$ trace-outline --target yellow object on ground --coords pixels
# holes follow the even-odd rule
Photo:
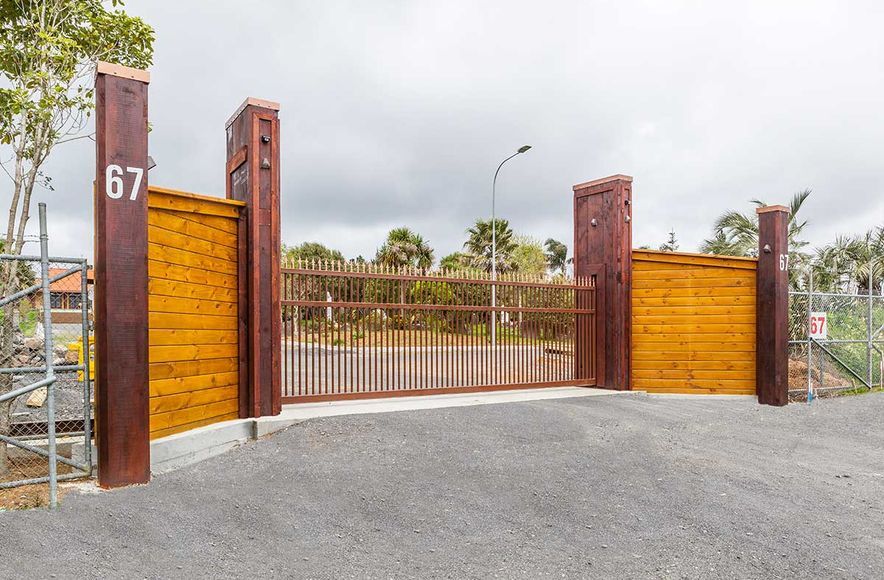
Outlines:
[[[94,337],[89,337],[89,375],[90,381],[95,381],[95,370],[96,366],[95,362],[94,341]],[[68,344],[69,350],[76,350],[78,354],[77,363],[79,365],[84,365],[84,347],[82,337],[80,341]],[[78,382],[84,382],[84,371],[80,370],[77,374],[77,378]]]

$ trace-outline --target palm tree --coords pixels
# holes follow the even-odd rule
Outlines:
[[[423,237],[406,227],[401,227],[390,230],[384,243],[377,251],[375,262],[396,268],[409,266],[424,269],[430,268],[434,261],[434,251]]]
[[[818,248],[811,264],[813,272],[813,286],[815,291],[824,291],[840,293],[867,293],[870,286],[874,289],[884,283],[884,225],[859,236],[838,236],[832,244]]]
[[[463,247],[470,256],[470,262],[472,266],[487,272],[492,272],[492,231],[491,220],[477,219],[474,226],[465,231],[469,236]],[[509,226],[508,220],[502,219],[495,219],[497,271],[500,273],[509,272],[514,269],[513,252],[517,246],[512,230]]]
[[[758,219],[756,214],[747,215],[731,209],[718,217],[713,227],[714,232],[713,237],[705,240],[701,245],[701,252],[735,256],[746,256],[756,257],[758,252]],[[798,220],[799,210],[811,193],[811,189],[806,189],[793,195],[789,205],[790,209],[788,238],[790,253],[790,263],[797,264],[807,256],[799,251],[808,244],[799,238],[807,222]],[[758,207],[765,207],[769,204],[756,199],[750,201]]]
[[[884,290],[884,250],[884,225],[868,232],[862,238],[857,239],[855,277],[859,290],[868,292],[869,288],[878,288],[879,292]]]
[[[850,237],[844,236],[838,236],[833,243],[817,249],[811,264],[813,272],[813,286],[815,291],[845,292],[846,285],[849,281],[854,259],[853,244],[854,240]]]
[[[560,271],[563,275],[566,269],[568,248],[565,244],[549,237],[545,243],[547,263],[551,272]]]
[[[702,244],[700,249],[702,253],[730,256],[742,256],[746,255],[746,251],[735,242],[730,240],[725,232],[721,231],[716,231],[712,238],[706,239]]]

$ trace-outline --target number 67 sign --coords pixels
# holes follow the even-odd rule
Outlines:
[[[827,340],[827,312],[813,312],[810,314],[809,325],[809,338],[816,340]]]
[[[118,165],[111,164],[106,167],[105,174],[105,186],[107,196],[113,199],[119,199],[124,196],[123,168]],[[143,176],[144,170],[139,167],[126,167],[126,172],[134,175],[134,180],[129,199],[131,201],[136,201],[138,193]]]

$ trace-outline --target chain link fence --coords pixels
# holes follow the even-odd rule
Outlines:
[[[884,296],[864,294],[842,294],[811,292],[790,292],[790,339],[789,387],[791,397],[796,400],[804,400],[809,397],[824,396],[852,390],[868,390],[882,385],[884,340]]]
[[[92,419],[91,361],[92,343],[89,335],[91,295],[88,263],[82,259],[27,256],[0,255],[0,403],[0,500],[4,490],[25,485],[48,485],[51,504],[55,499],[54,481],[91,476],[93,462],[91,441]],[[45,247],[45,231],[41,236],[41,246]],[[56,457],[54,474],[50,457]],[[1,501],[0,510],[18,506],[4,506]]]

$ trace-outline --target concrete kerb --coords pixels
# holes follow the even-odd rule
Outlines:
[[[717,394],[703,394],[681,393],[649,393],[642,391],[643,394],[649,397],[668,399],[706,400],[713,399],[757,403],[757,395],[751,395]]]
[[[175,470],[224,453],[254,438],[254,419],[236,419],[206,426],[151,441],[150,449],[151,473],[155,475]]]
[[[597,396],[621,396],[638,394],[633,392],[577,387],[566,387],[463,394],[450,394],[284,405],[280,415],[253,419],[237,419],[214,424],[151,441],[151,473],[156,474],[166,473],[224,453],[244,443],[261,438],[313,418],[346,415],[379,413],[505,403]]]

